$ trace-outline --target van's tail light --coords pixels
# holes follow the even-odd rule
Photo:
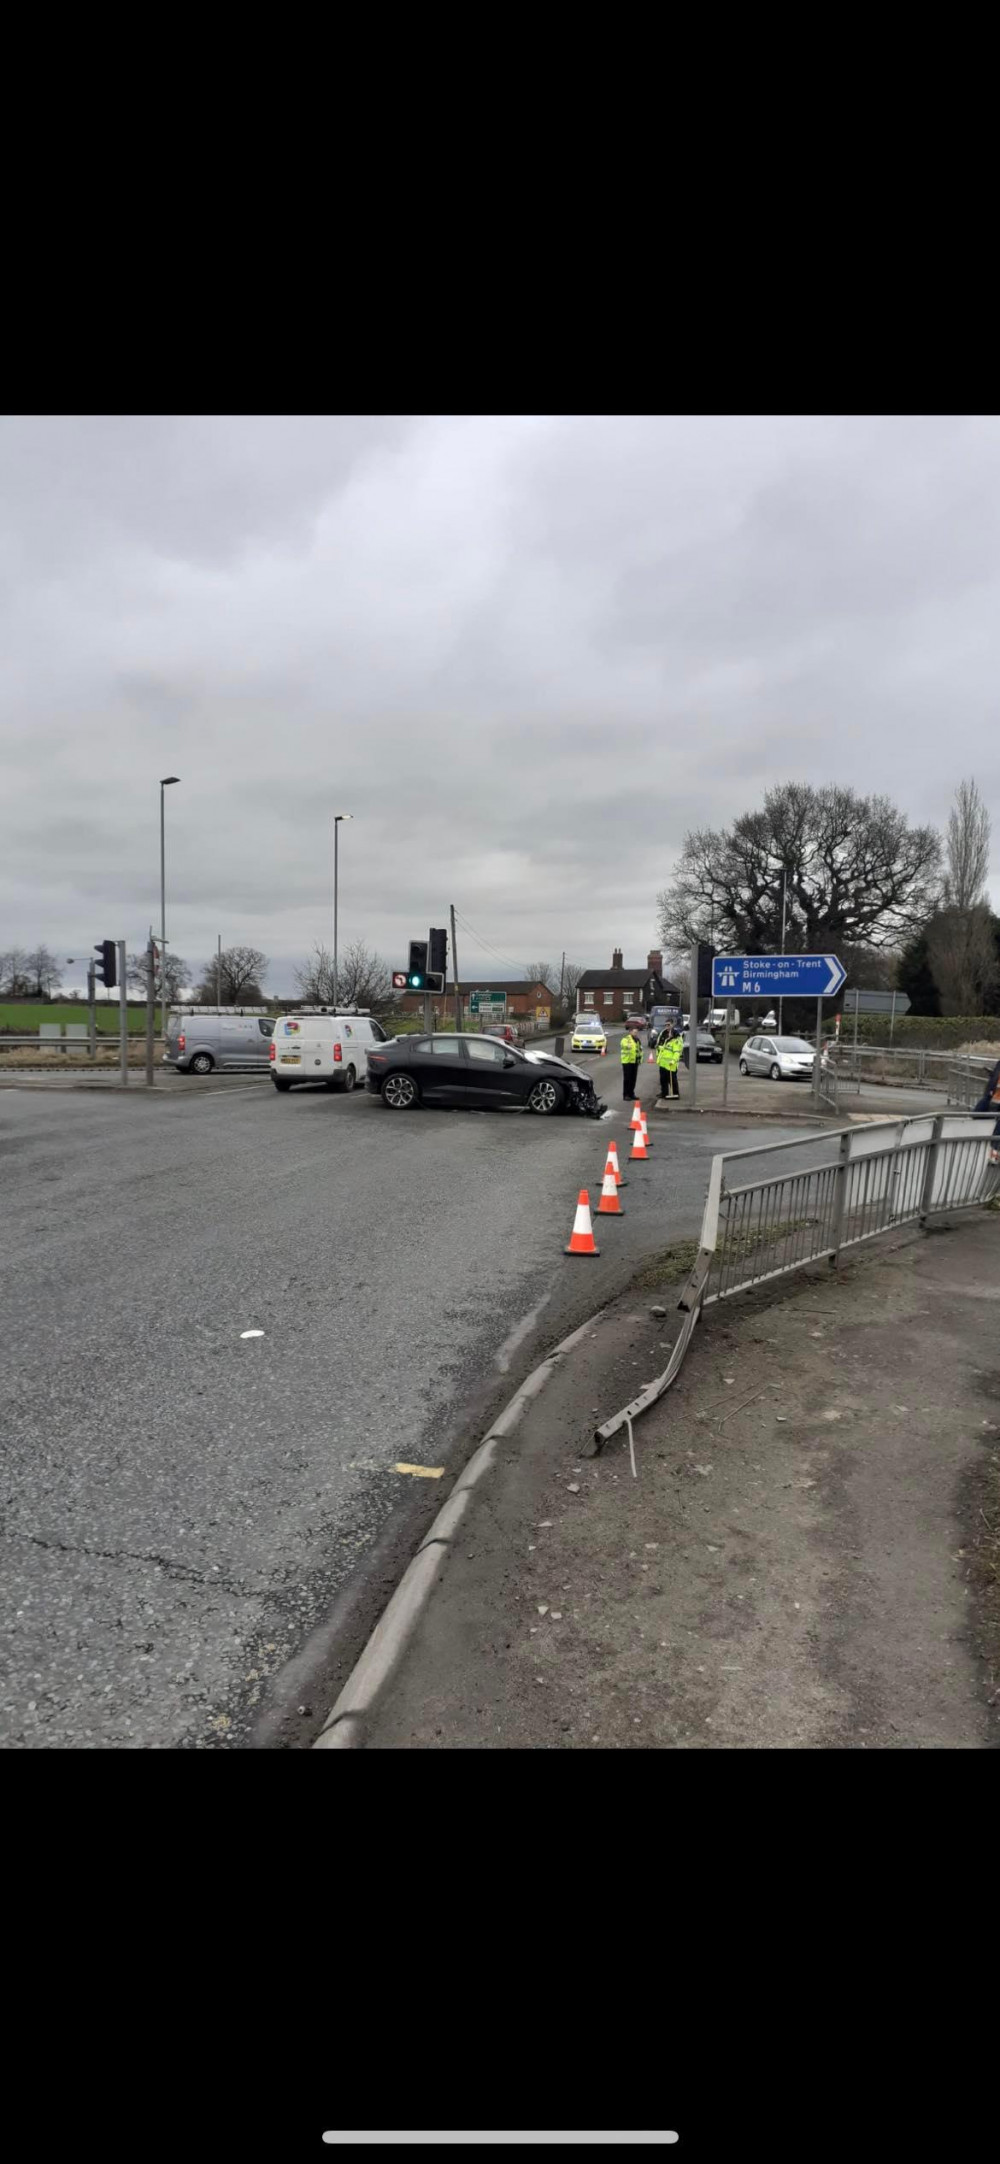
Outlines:
[[[185,1049],[186,1043],[186,1036],[184,1032],[181,1032],[178,1037],[178,1048],[182,1053]]]
[[[276,1050],[274,1042],[272,1041],[269,1046],[269,1060],[274,1062],[276,1055]]]
[[[340,1063],[342,1060],[342,1047],[340,1043],[335,1042],[333,1048],[333,1057],[334,1063]]]

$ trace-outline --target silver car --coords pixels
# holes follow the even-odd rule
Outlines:
[[[774,1080],[811,1079],[814,1065],[814,1050],[803,1038],[758,1034],[748,1039],[743,1048],[739,1060],[740,1072],[744,1075],[765,1075]]]

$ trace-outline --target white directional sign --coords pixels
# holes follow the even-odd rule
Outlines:
[[[713,962],[713,997],[718,1001],[756,998],[806,997],[816,999],[835,995],[845,983],[846,971],[835,955],[797,954],[791,955],[738,956],[717,955]]]

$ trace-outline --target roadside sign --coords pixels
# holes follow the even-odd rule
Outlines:
[[[487,1011],[493,1019],[501,1019],[505,1017],[507,996],[505,992],[497,991],[473,990],[470,995],[470,1013],[475,1014]]]
[[[848,990],[843,993],[843,1010],[847,1013],[903,1015],[909,1011],[911,1002],[909,996],[903,992]]]
[[[750,956],[716,955],[713,964],[713,998],[722,1001],[757,998],[805,997],[817,999],[837,994],[845,981],[847,974],[837,956],[825,954]]]
[[[405,990],[407,987],[407,975],[405,971],[394,971],[392,974],[392,985],[394,990]]]

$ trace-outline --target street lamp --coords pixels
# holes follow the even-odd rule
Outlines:
[[[334,906],[333,929],[333,1004],[335,1011],[338,1003],[338,876],[339,872],[338,857],[339,824],[344,820],[352,819],[354,815],[348,814],[337,814],[334,818]]]
[[[181,777],[170,776],[160,779],[160,830],[161,882],[161,1036],[165,1041],[166,1035],[167,981],[166,964],[165,889],[165,835],[164,792],[166,787],[178,783]]]

